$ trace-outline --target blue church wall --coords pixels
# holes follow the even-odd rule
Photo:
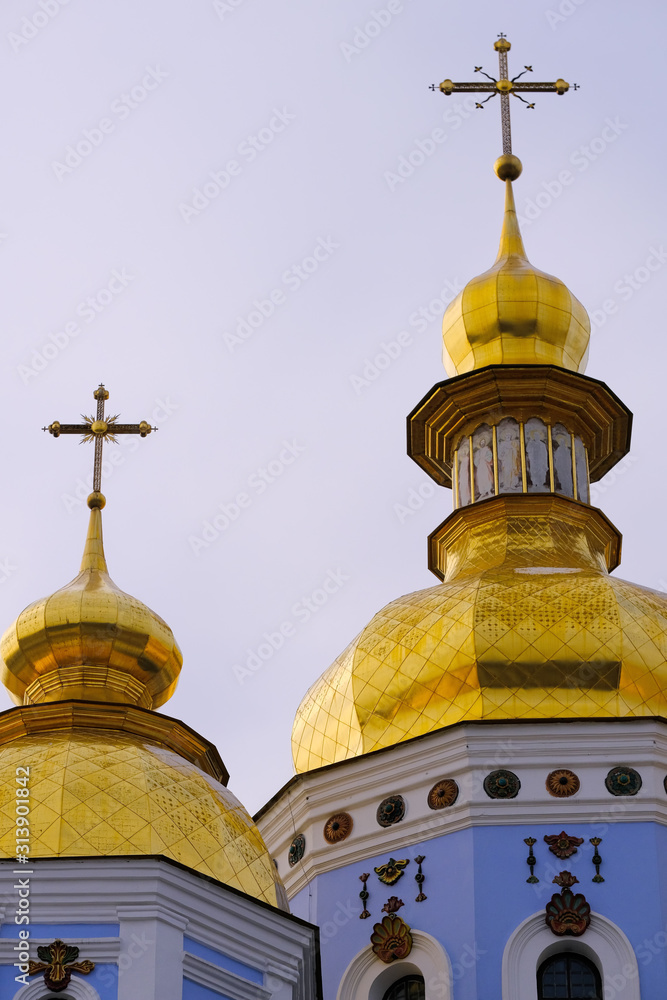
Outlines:
[[[592,909],[615,923],[628,937],[637,955],[642,995],[649,998],[663,995],[667,972],[667,915],[660,898],[667,893],[667,828],[653,823],[565,823],[566,832],[585,841],[570,858],[559,859],[550,852],[543,836],[560,833],[564,826],[557,821],[548,825],[481,827],[453,833],[319,875],[291,901],[292,912],[320,925],[324,999],[335,998],[343,971],[359,951],[369,947],[373,925],[383,919],[382,907],[392,895],[401,898],[405,905],[397,912],[411,928],[429,933],[445,947],[452,965],[454,1000],[478,1000],[482,997],[500,998],[502,958],[509,937],[526,918],[542,910],[560,887],[552,882],[555,875],[566,869],[580,880],[573,890],[584,894]],[[411,859],[402,877],[392,887],[381,883],[373,870],[389,860],[390,854],[396,859]],[[523,840],[535,836],[537,885],[528,884],[527,848]],[[601,852],[603,883],[594,883],[592,835],[602,837]],[[425,855],[424,867],[426,900],[418,903],[415,856]],[[360,873],[369,872],[367,905],[372,918],[361,920]],[[566,948],[569,938],[552,937]],[[660,880],[664,892],[647,891],[648,885],[653,891]]]
[[[18,940],[18,930],[29,929],[31,942],[37,939],[51,942],[59,938],[65,942],[77,939],[111,937],[115,938],[119,936],[120,929],[118,924],[76,924],[72,923],[46,924],[31,924],[26,928],[20,928],[12,921],[0,925],[0,939],[11,940]],[[106,963],[97,963],[94,971],[85,977],[85,981],[98,992],[101,1000],[116,1000],[117,994],[118,967],[114,964]],[[13,965],[0,965],[0,997],[10,1000],[25,985],[14,978],[21,974],[20,970]],[[28,982],[38,982],[38,976],[30,976]],[[30,955],[36,958],[35,949],[31,946]],[[87,958],[82,952],[81,958]]]
[[[120,926],[116,924],[42,924],[32,923],[28,926],[31,938],[47,938],[51,941],[57,939],[66,940],[70,938],[87,938],[118,937],[120,932]],[[18,927],[13,921],[0,926],[0,938],[17,938]]]
[[[263,985],[263,972],[253,968],[220,953],[190,938],[184,937],[184,950],[194,956],[199,957],[212,964],[256,984]]]
[[[117,969],[114,964],[96,964],[95,971],[84,977],[87,984],[96,990],[102,1000],[117,1000]],[[0,969],[0,996],[5,1000],[12,1000],[20,990],[24,989],[24,984],[15,980],[15,975],[20,975],[20,971],[12,966],[2,965]],[[31,976],[27,982],[31,983],[39,981],[39,976]],[[48,993],[45,987],[44,993]]]
[[[183,979],[183,1000],[230,1000],[227,996],[211,989],[195,983],[188,979]]]

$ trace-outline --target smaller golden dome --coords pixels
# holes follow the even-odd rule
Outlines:
[[[17,767],[30,763],[30,858],[163,855],[265,902],[285,908],[282,885],[259,831],[240,802],[221,782],[220,768],[224,768],[211,745],[176,720],[131,708],[64,702],[57,706],[41,705],[12,709],[0,715],[0,809],[5,823],[0,833],[0,858],[16,856],[15,805]]]
[[[6,631],[0,642],[0,677],[17,705],[75,699],[90,701],[134,704],[146,708],[155,708],[165,703],[174,691],[182,663],[182,655],[169,626],[144,604],[119,589],[109,577],[103,548],[101,507],[91,508],[89,528],[79,575],[66,586],[26,608]]]
[[[517,219],[511,180],[507,178],[505,212],[498,256],[492,268],[471,280],[446,310],[443,322],[443,362],[448,375],[462,374],[491,364],[553,364],[577,372],[585,372],[590,335],[590,320],[583,306],[559,279],[538,270],[527,259]],[[501,171],[498,176],[511,176],[511,172]]]

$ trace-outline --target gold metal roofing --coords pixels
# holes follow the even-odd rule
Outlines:
[[[97,488],[89,498],[90,520],[80,574],[66,586],[26,608],[1,639],[2,679],[19,706],[0,716],[0,856],[16,857],[17,774],[29,774],[30,836],[26,849],[29,859],[68,856],[163,855],[273,905],[282,905],[284,890],[259,832],[244,808],[226,787],[228,774],[214,747],[180,722],[150,711],[171,697],[183,660],[170,627],[143,603],[120,590],[108,575],[102,540],[102,495]],[[96,438],[96,463],[102,437]],[[105,397],[99,390],[98,411]]]
[[[584,502],[553,493],[517,492],[469,502],[451,515],[429,538],[429,565],[442,584],[399,598],[380,611],[306,694],[298,710],[291,735],[295,767],[298,773],[392,745],[455,723],[476,720],[667,716],[667,595],[609,576],[620,560],[621,536],[604,515]],[[453,379],[435,386],[408,418],[408,451],[440,486],[452,483],[452,450],[463,433],[470,434],[470,465],[474,468],[474,429],[486,421],[541,419],[547,428],[562,421],[570,434],[582,434],[589,478],[600,478],[629,449],[631,414],[604,384],[583,377],[591,328],[586,312],[561,281],[535,269],[527,259],[518,225],[511,181],[507,179],[504,224],[495,266],[470,282],[444,314],[444,364]],[[503,176],[518,176],[519,166]]]
[[[61,728],[55,731],[44,730],[13,738],[14,714],[27,710],[14,709],[0,716],[0,856],[16,857],[16,767],[29,768],[30,830],[30,858],[160,854],[276,906],[276,870],[259,833],[243,806],[217,779],[166,746],[135,733],[110,729],[103,706],[98,705],[98,728]],[[55,706],[41,705],[30,708],[31,714],[50,710]]]
[[[295,767],[300,772],[391,745],[460,721],[667,715],[667,596],[607,575],[604,550],[575,525],[551,525],[549,515],[508,523],[502,545],[498,543],[504,516],[494,511],[485,526],[478,525],[468,541],[472,548],[446,583],[402,597],[382,609],[308,692],[297,712],[292,738]],[[504,552],[501,564],[480,570],[486,552]],[[516,497],[525,505],[543,498]],[[549,552],[558,556],[549,568]]]
[[[182,655],[169,626],[143,603],[119,589],[109,576],[103,548],[101,509],[93,506],[79,575],[66,586],[26,608],[4,634],[0,643],[0,678],[17,704],[25,704],[74,699],[129,703],[148,708],[163,705],[174,691],[182,663]]]
[[[489,270],[471,280],[446,309],[443,322],[443,362],[448,375],[462,374],[491,364],[553,364],[577,372],[585,371],[590,335],[590,321],[583,306],[560,280],[535,268],[527,259],[517,219],[511,180],[505,180],[506,194],[504,218],[499,249],[495,263]]]

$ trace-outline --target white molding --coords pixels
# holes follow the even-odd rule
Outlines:
[[[378,753],[354,758],[321,772],[301,774],[256,820],[270,853],[278,860],[280,874],[290,899],[308,885],[315,876],[471,827],[551,824],[556,814],[561,823],[653,822],[667,826],[667,796],[662,782],[667,772],[667,720],[623,719],[472,724],[450,727]],[[624,763],[639,770],[644,784],[635,797],[614,797],[607,791],[604,781],[610,767]],[[517,772],[522,786],[516,800],[491,800],[483,790],[483,778],[499,766]],[[566,799],[554,799],[544,784],[549,771],[562,767],[573,769],[582,781],[578,794]],[[460,787],[458,801],[448,809],[430,810],[426,799],[431,786],[442,777],[453,777]],[[398,792],[406,799],[406,818],[390,828],[381,828],[376,822],[376,810],[383,797]],[[349,838],[332,846],[324,840],[323,827],[330,816],[343,808],[352,815],[354,825]],[[292,869],[287,862],[290,843],[298,832],[306,837],[306,856]]]
[[[119,925],[118,1000],[133,1000],[157,996],[162,1000],[179,1000],[182,989],[183,934],[263,974],[266,990],[276,1000],[311,1000],[317,990],[316,928],[281,911],[163,859],[139,856],[128,858],[40,859],[33,863],[40,890],[31,908],[32,922],[56,925],[78,923]],[[97,942],[105,959],[114,945],[115,938]],[[16,865],[13,859],[1,859],[0,879]],[[268,995],[254,992],[254,1000]]]
[[[312,948],[312,927],[298,922],[281,911],[229,890],[224,884],[201,878],[195,873],[156,859],[138,856],[133,858],[45,859],[35,862],[35,879],[39,878],[40,896],[33,913],[33,922],[58,924],[67,923],[122,924],[127,911],[129,926],[147,919],[163,920],[167,915],[179,914],[179,921],[168,920],[174,927],[186,925],[186,935],[245,964],[265,971],[271,963],[293,967],[303,960],[304,949]],[[12,859],[0,860],[0,878],[4,868],[16,864]],[[63,902],[63,885],[67,883],[67,902]]]
[[[183,915],[167,907],[157,904],[143,904],[134,906],[124,905],[116,908],[119,922],[133,921],[143,921],[147,919],[158,920],[186,933],[189,922]]]
[[[604,997],[613,996],[615,1000],[640,1000],[638,964],[633,948],[623,931],[609,919],[595,912],[591,913],[591,924],[582,937],[555,937],[546,924],[543,909],[524,920],[511,935],[504,950],[502,968],[502,1000],[537,1000],[537,970],[542,962],[562,950],[581,954],[594,962],[601,974]]]
[[[186,952],[183,956],[183,976],[200,985],[219,991],[232,1000],[270,1000],[271,993],[258,984],[252,984],[229,971],[221,968],[205,960]]]
[[[67,937],[67,944],[77,946],[80,950],[82,960],[90,960],[96,963],[117,963],[119,958],[121,945],[120,938],[93,938]],[[0,943],[0,965],[11,964],[15,961],[15,948],[18,938],[1,938]],[[36,959],[38,946],[47,946],[53,943],[54,937],[46,938],[35,938],[31,937],[28,942],[30,956]]]
[[[413,946],[410,955],[405,959],[386,964],[376,957],[368,945],[354,957],[343,974],[337,994],[337,1000],[380,1000],[391,984],[411,973],[423,976],[426,986],[426,1000],[452,1000],[452,970],[448,955],[437,940],[424,932],[412,930]]]
[[[83,980],[74,975],[64,993],[58,994],[59,1000],[100,1000],[99,993]],[[22,988],[14,995],[13,1000],[42,1000],[47,995],[51,993],[45,985],[42,978]]]

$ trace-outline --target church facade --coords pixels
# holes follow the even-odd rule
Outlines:
[[[78,434],[94,442],[96,477],[80,574],[65,587],[27,607],[2,636],[2,678],[17,706],[0,715],[0,871],[0,996],[9,1000],[570,1000],[655,1000],[665,994],[667,959],[667,597],[617,578],[622,536],[601,510],[590,505],[590,487],[629,452],[632,415],[610,388],[585,373],[591,327],[585,308],[560,280],[533,267],[524,250],[512,192],[522,168],[510,147],[508,98],[539,89],[566,93],[566,82],[530,85],[507,79],[508,40],[499,38],[500,80],[478,86],[443,81],[442,94],[468,88],[500,97],[505,147],[495,169],[506,190],[499,252],[493,267],[471,280],[446,310],[442,329],[447,378],[428,391],[408,417],[408,453],[439,486],[453,490],[454,512],[429,536],[429,566],[439,582],[384,607],[304,696],[291,733],[296,774],[252,819],[227,788],[228,773],[215,747],[183,723],[157,711],[174,690],[183,659],[169,626],[141,602],[119,590],[109,575],[102,538],[101,448],[114,433],[150,433],[148,424],[120,425],[104,414],[106,388],[96,389],[97,414],[82,425],[50,425],[51,434]]]

